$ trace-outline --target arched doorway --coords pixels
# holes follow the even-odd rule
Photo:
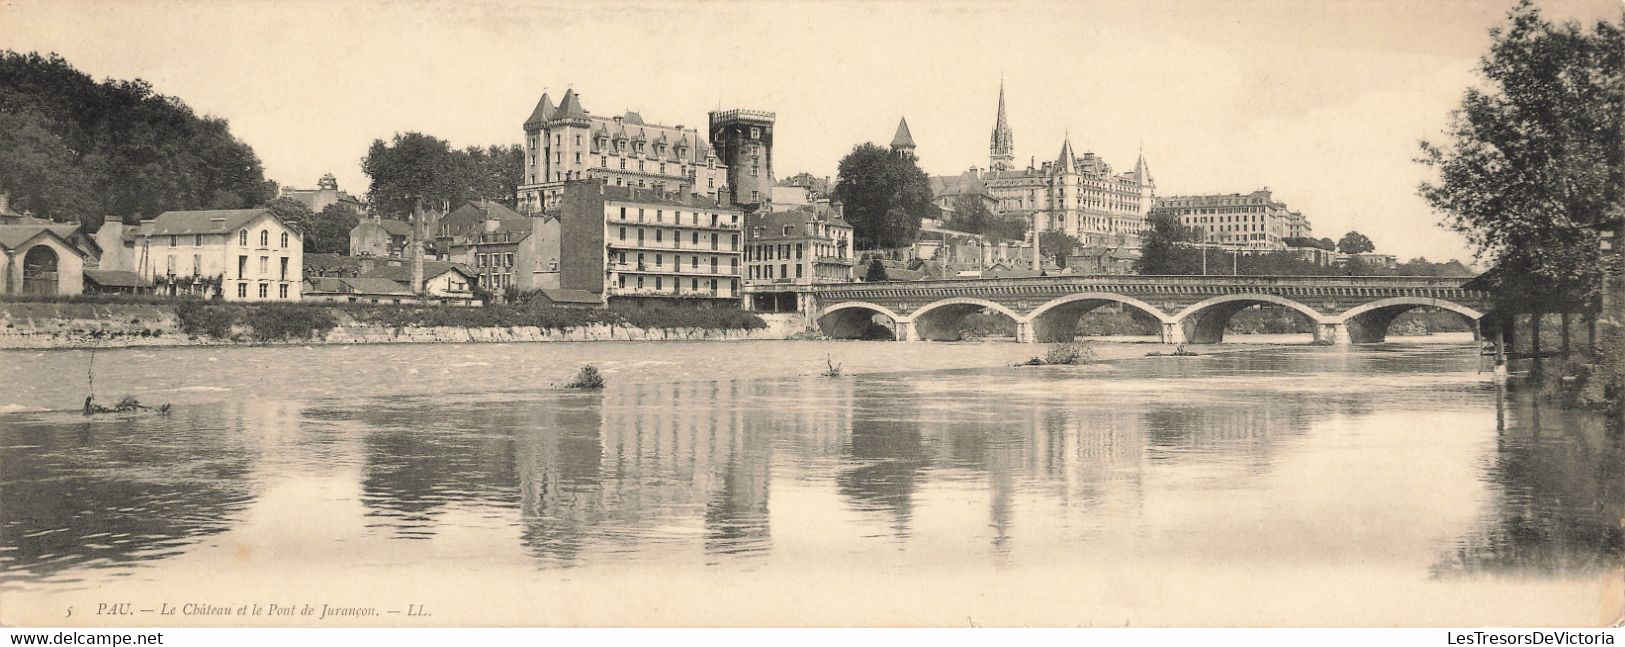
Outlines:
[[[29,249],[24,255],[22,291],[25,294],[58,295],[59,261],[58,254],[46,244],[39,244]]]

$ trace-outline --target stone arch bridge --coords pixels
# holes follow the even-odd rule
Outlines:
[[[1251,305],[1270,304],[1294,310],[1312,322],[1317,344],[1373,343],[1383,341],[1389,324],[1402,312],[1418,307],[1434,307],[1454,312],[1476,323],[1488,316],[1489,294],[1460,287],[1466,279],[1418,277],[1236,276],[1176,276],[1104,275],[831,284],[798,287],[798,308],[822,333],[840,338],[860,336],[877,314],[891,319],[897,340],[956,340],[958,319],[983,310],[1001,313],[1016,321],[1017,341],[1032,343],[1072,339],[1080,316],[1098,307],[1113,303],[1138,310],[1159,321],[1164,343],[1219,343],[1230,316]]]

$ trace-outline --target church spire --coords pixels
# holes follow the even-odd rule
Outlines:
[[[1005,104],[1004,84],[1001,78],[999,91],[996,121],[990,140],[990,170],[995,171],[1004,171],[1013,169],[1013,133],[1008,123]]]

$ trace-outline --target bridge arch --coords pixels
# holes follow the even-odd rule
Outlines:
[[[1300,302],[1275,295],[1256,293],[1218,295],[1184,308],[1170,319],[1180,324],[1185,340],[1191,343],[1212,344],[1222,342],[1226,325],[1236,313],[1250,306],[1265,303],[1286,307],[1303,315],[1317,329],[1321,324],[1336,323],[1336,318],[1330,318],[1311,307]]]
[[[1153,317],[1160,323],[1174,322],[1163,310],[1136,298],[1109,292],[1081,292],[1058,297],[1037,307],[1023,319],[1018,318],[1018,322],[1031,323],[1034,341],[1044,342],[1068,341],[1076,336],[1078,320],[1084,315],[1099,307],[1113,302],[1133,307]]]
[[[1443,299],[1414,296],[1403,296],[1380,299],[1359,305],[1344,312],[1337,320],[1344,328],[1351,343],[1379,343],[1385,340],[1388,328],[1399,315],[1418,307],[1433,307],[1456,313],[1469,321],[1476,337],[1478,322],[1488,314],[1470,307]]]
[[[913,311],[911,317],[915,327],[915,332],[921,340],[942,341],[958,341],[961,337],[961,324],[965,317],[985,309],[1000,313],[1011,320],[1012,328],[1022,320],[1021,316],[1009,307],[991,300],[973,297],[953,297],[932,302]]]
[[[904,325],[905,319],[887,307],[864,301],[845,301],[828,306],[820,310],[815,322],[821,333],[827,336],[840,339],[874,339],[877,335],[876,326],[884,326],[873,321],[874,315],[881,315],[890,320],[890,336],[892,340],[902,340],[903,336],[900,332]]]

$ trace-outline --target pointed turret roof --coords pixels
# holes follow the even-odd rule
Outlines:
[[[912,149],[916,147],[905,118],[901,118],[897,129],[893,139],[890,145],[893,149]]]
[[[1141,185],[1153,185],[1154,181],[1149,172],[1142,149],[1139,154],[1134,173],[1136,182]]]
[[[524,123],[524,128],[529,129],[538,127],[546,120],[551,117],[555,109],[548,94],[544,93],[528,119]]]
[[[563,97],[557,110],[553,118],[587,119],[587,113],[581,106],[578,95],[570,88]]]
[[[1076,173],[1076,159],[1070,144],[1069,134],[1063,141],[1063,145],[1057,161],[1057,169],[1064,173]]]

